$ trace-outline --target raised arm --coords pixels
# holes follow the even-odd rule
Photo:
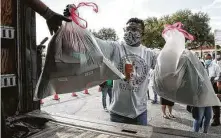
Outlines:
[[[39,0],[25,0],[26,4],[28,4],[29,8],[30,7],[35,11],[41,15],[43,15],[46,11],[48,7],[41,1]]]
[[[114,41],[110,41],[102,40],[98,38],[96,38],[96,41],[101,50],[105,57],[112,61],[116,53],[120,51],[117,50],[117,48],[120,44],[119,43]]]
[[[61,15],[56,13],[53,11],[42,2],[43,1],[37,0],[25,0],[26,4],[35,11],[45,18],[51,35],[53,35],[53,33],[54,33],[58,30],[62,23],[62,21],[69,21],[67,22],[71,21],[71,20]]]

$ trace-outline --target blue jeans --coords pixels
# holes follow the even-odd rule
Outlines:
[[[112,97],[112,87],[109,87],[107,86],[101,89],[102,93],[102,100],[103,108],[106,108],[106,97],[108,93],[109,96],[109,103],[111,103]]]
[[[119,115],[112,112],[110,114],[110,120],[113,122],[123,123],[130,124],[141,125],[146,126],[147,124],[147,110],[145,111],[135,118],[130,118]]]
[[[194,132],[199,132],[200,126],[203,120],[204,120],[203,125],[204,130],[202,131],[205,133],[207,133],[210,123],[210,121],[212,117],[212,107],[198,107],[198,117],[194,120],[193,124],[193,128]]]

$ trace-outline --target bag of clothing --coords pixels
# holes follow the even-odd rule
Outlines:
[[[117,79],[123,79],[124,75],[106,58],[105,58],[94,37],[92,33],[85,28],[88,26],[83,24],[83,19],[79,17],[78,8],[82,6],[92,6],[97,13],[98,9],[97,5],[93,3],[80,3],[77,7],[73,5],[70,9],[71,17],[73,21],[64,23],[53,37],[48,46],[45,64],[43,71],[38,82],[35,94],[34,100],[42,99],[55,93],[60,94],[80,91],[94,86],[99,84],[104,81],[108,79],[116,80]]]
[[[166,43],[163,48],[158,57],[156,66],[154,71],[153,86],[154,90],[158,93],[158,95],[164,98],[174,102],[181,103],[197,107],[213,106],[217,106],[221,105],[214,91],[211,83],[207,73],[203,66],[194,53],[188,50],[185,50],[185,37],[189,39],[193,40],[193,36],[192,36],[182,29],[182,25],[180,22],[172,25],[167,25],[162,35],[165,39]]]

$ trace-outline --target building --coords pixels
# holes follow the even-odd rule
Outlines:
[[[204,57],[204,55],[209,54],[211,54],[215,52],[215,46],[201,46],[203,47],[199,47],[196,49],[191,50],[199,57]],[[220,47],[218,47],[217,51],[221,51]]]

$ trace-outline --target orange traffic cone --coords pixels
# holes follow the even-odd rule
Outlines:
[[[101,87],[99,87],[98,92],[101,92]]]
[[[58,94],[55,94],[53,100],[60,100],[60,97],[59,99]]]
[[[43,100],[41,98],[40,103],[40,104],[44,104]]]
[[[72,97],[77,97],[78,95],[74,92],[72,92]]]
[[[88,89],[85,89],[84,94],[89,94]]]

